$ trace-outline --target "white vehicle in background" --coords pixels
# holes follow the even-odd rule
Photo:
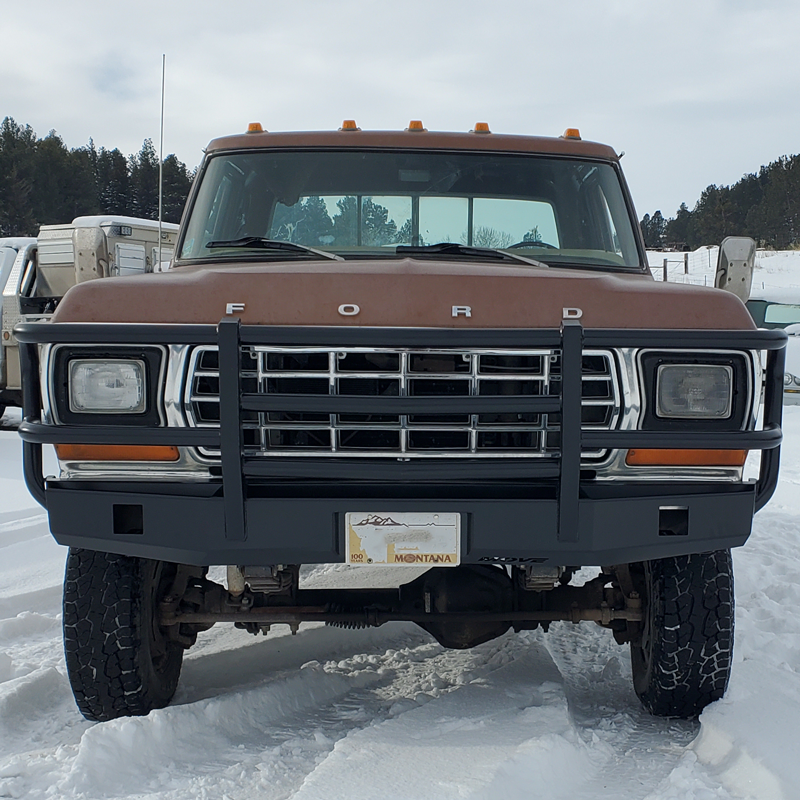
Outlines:
[[[7,405],[21,406],[21,386],[18,347],[13,331],[19,322],[46,320],[51,316],[64,294],[75,284],[95,279],[166,271],[171,263],[178,225],[124,216],[105,215],[79,217],[67,224],[41,226],[37,238],[19,238],[0,239],[0,286],[2,293],[0,348],[0,415]]]
[[[12,269],[20,251],[36,244],[36,239],[27,237],[0,238],[0,292],[3,291],[9,279]],[[2,417],[7,404],[4,395],[6,370],[5,365],[5,349],[3,336],[3,343],[0,347],[0,417]],[[0,303],[0,327],[2,327],[3,317],[3,305]]]
[[[751,296],[746,305],[759,328],[782,328],[789,336],[786,349],[786,357],[784,377],[784,405],[800,405],[800,290],[770,287],[761,289],[753,288]]]
[[[784,328],[789,336],[786,351],[786,362],[784,378],[784,405],[800,405],[800,323],[795,323]]]

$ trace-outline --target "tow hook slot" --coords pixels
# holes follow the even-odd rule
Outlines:
[[[689,511],[688,507],[678,506],[663,506],[659,508],[659,536],[688,536]]]
[[[113,522],[113,529],[114,535],[143,535],[143,506],[140,504],[113,504],[112,508]]]

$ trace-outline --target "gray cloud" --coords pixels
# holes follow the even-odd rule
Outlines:
[[[567,127],[580,127],[584,136],[627,151],[624,164],[639,211],[673,214],[680,202],[693,203],[708,183],[729,183],[784,154],[796,152],[800,115],[796,102],[800,72],[795,57],[800,10],[791,0],[752,4],[732,0],[678,1],[658,6],[636,0],[577,0],[556,4],[542,0],[446,0],[408,0],[401,4],[346,0],[251,1],[222,5],[207,0],[127,3],[76,0],[67,7],[52,0],[38,0],[36,24],[22,5],[4,9],[4,40],[26,42],[26,58],[17,47],[0,51],[0,113],[32,125],[41,136],[54,127],[69,146],[82,146],[91,136],[98,145],[136,153],[147,136],[158,141],[162,52],[167,54],[165,149],[194,167],[208,139],[239,130],[257,119],[271,130],[337,128],[343,118],[355,117],[363,128],[403,128],[411,118],[421,118],[431,130],[468,130],[477,121],[488,121],[495,131],[557,135]]]

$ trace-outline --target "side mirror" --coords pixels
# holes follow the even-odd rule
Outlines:
[[[744,302],[748,300],[751,292],[756,246],[753,239],[746,237],[727,237],[721,243],[719,252],[715,282],[716,287],[734,293]]]

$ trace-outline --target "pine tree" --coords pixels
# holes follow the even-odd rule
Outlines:
[[[337,201],[338,212],[332,218],[333,227],[334,245],[339,246],[353,246],[358,244],[358,198],[354,196],[346,196]]]
[[[162,216],[165,222],[179,223],[192,181],[192,177],[185,166],[173,153],[164,158],[163,167],[163,175]]]
[[[6,236],[35,235],[38,227],[33,205],[35,198],[34,189],[36,173],[35,161],[36,135],[31,127],[19,125],[11,117],[6,117],[0,126],[0,235]]]
[[[362,204],[362,244],[366,246],[374,246],[378,247],[395,243],[397,235],[397,227],[395,222],[388,218],[388,210],[383,206],[374,202],[370,197],[364,197]]]
[[[651,216],[646,214],[640,223],[646,248],[655,250],[663,248],[665,244],[667,223],[659,209]]]
[[[686,203],[682,203],[674,219],[667,220],[665,226],[665,244],[678,250],[685,250],[688,246],[691,236],[690,228],[692,224],[692,217]]]
[[[128,162],[123,154],[116,148],[111,151],[101,148],[97,155],[95,177],[101,213],[118,215],[131,216],[135,215]]]
[[[151,139],[146,139],[139,153],[128,158],[132,199],[132,206],[135,216],[150,219],[157,219],[158,211],[158,158]]]

